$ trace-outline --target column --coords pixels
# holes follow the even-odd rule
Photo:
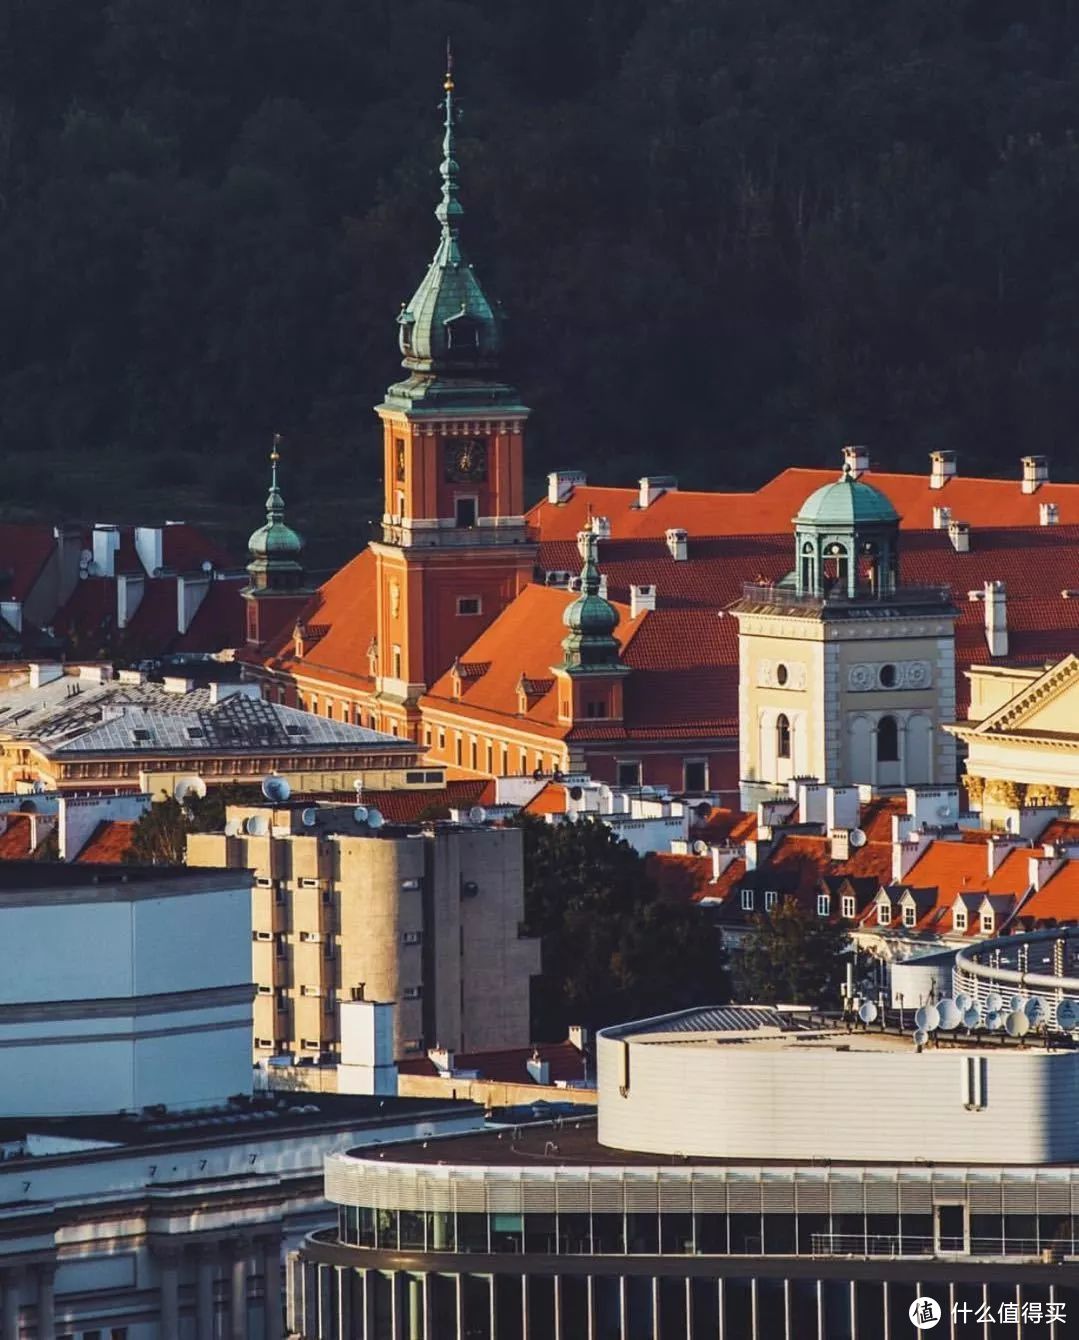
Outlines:
[[[21,1302],[22,1272],[16,1269],[8,1269],[3,1275],[3,1340],[18,1340],[19,1332],[19,1313]]]
[[[198,1243],[197,1254],[197,1295],[196,1302],[197,1334],[198,1340],[214,1340],[214,1292],[217,1245],[210,1242]]]
[[[233,1340],[247,1340],[247,1290],[248,1256],[250,1249],[250,1241],[243,1236],[235,1240],[231,1274],[230,1307],[230,1333]]]
[[[154,1248],[154,1252],[157,1258],[160,1278],[159,1291],[159,1301],[161,1321],[161,1340],[179,1340],[179,1278],[180,1248],[174,1245],[163,1244]]]
[[[37,1340],[55,1340],[55,1319],[54,1286],[55,1266],[51,1261],[37,1267]]]
[[[858,1331],[857,1313],[856,1282],[852,1279],[849,1284],[850,1331],[851,1340],[859,1340]]]
[[[282,1287],[280,1257],[280,1242],[276,1236],[268,1236],[261,1239],[261,1247],[264,1303],[264,1340],[282,1340]]]

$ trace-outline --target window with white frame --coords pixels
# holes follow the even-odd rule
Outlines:
[[[764,907],[766,911],[772,910],[778,902],[778,892],[774,890],[767,890],[764,894]]]
[[[817,912],[818,916],[826,917],[830,915],[831,900],[829,894],[818,894],[817,899]]]
[[[885,926],[889,925],[893,916],[891,905],[889,901],[881,901],[877,907],[877,911],[878,925]]]
[[[953,925],[956,930],[965,932],[968,927],[968,916],[965,909],[959,908],[953,913]]]
[[[842,917],[849,919],[853,919],[856,915],[856,900],[854,895],[847,894],[842,897],[841,907]]]
[[[905,904],[903,907],[903,925],[906,927],[914,927],[917,920],[917,908],[912,904]]]
[[[741,910],[750,911],[754,909],[754,890],[744,887],[741,891]]]
[[[995,925],[995,916],[993,912],[989,911],[984,911],[981,915],[981,932],[984,934],[993,934]]]

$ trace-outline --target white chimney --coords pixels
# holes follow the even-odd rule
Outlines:
[[[824,823],[826,818],[826,788],[814,778],[804,778],[799,780],[797,786],[798,824]]]
[[[984,611],[985,633],[989,654],[994,657],[1000,657],[1008,655],[1008,633],[1005,583],[1001,581],[987,581],[984,590]]]
[[[825,824],[829,830],[841,829],[848,830],[858,827],[860,812],[860,802],[858,788],[854,786],[843,787],[827,786],[825,793]]]
[[[1001,838],[991,836],[986,844],[987,866],[987,877],[992,877],[1008,855],[1015,849],[1015,844]]]
[[[147,576],[152,577],[163,567],[163,527],[136,527],[134,534],[135,550]]]
[[[548,1062],[541,1059],[540,1054],[536,1050],[526,1063],[526,1068],[533,1081],[539,1085],[546,1086],[550,1085],[550,1066]]]
[[[956,475],[956,453],[952,450],[941,450],[930,453],[931,466],[930,489],[942,489],[948,481]]]
[[[1028,860],[1028,882],[1036,892],[1040,890],[1048,881],[1065,863],[1065,858],[1057,857],[1036,856],[1032,855]]]
[[[957,787],[923,785],[907,787],[905,791],[907,814],[912,818],[915,827],[954,825],[959,815],[959,795]]]
[[[144,572],[129,574],[120,574],[116,580],[117,614],[117,626],[121,629],[125,629],[134,617],[144,596],[146,578]]]
[[[120,533],[117,525],[97,524],[93,528],[92,541],[93,562],[98,575],[109,577],[115,576],[115,558],[120,542]]]
[[[647,477],[642,477],[639,481],[639,491],[638,504],[641,509],[646,509],[666,492],[672,492],[677,490],[677,478],[669,475],[658,475]]]
[[[1057,503],[1049,502],[1044,502],[1039,505],[1039,521],[1041,526],[1056,526],[1059,522],[1059,509]]]
[[[656,585],[630,585],[630,612],[631,618],[635,618],[644,611],[654,611],[656,607]]]
[[[606,573],[601,573],[599,579],[599,589],[598,593],[601,598],[607,599],[608,591],[608,579]]]
[[[929,834],[919,831],[913,831],[900,842],[894,842],[892,848],[892,878],[894,883],[901,883],[928,847],[932,839]]]
[[[38,689],[63,677],[65,669],[61,663],[32,662],[29,666],[29,684],[32,689]]]
[[[712,845],[710,849],[712,868],[711,882],[716,883],[735,858],[735,852]]]
[[[688,559],[688,535],[684,529],[676,528],[671,528],[666,531],[666,543],[672,558],[678,561],[684,561]]]
[[[455,1055],[453,1051],[445,1047],[438,1046],[428,1049],[428,1058],[442,1074],[451,1073],[454,1067]]]
[[[836,828],[829,831],[830,845],[830,853],[832,861],[845,862],[849,860],[851,848],[850,841],[850,830],[845,828]]]
[[[600,539],[609,539],[611,535],[611,523],[609,517],[605,516],[595,516],[591,518],[590,527],[591,533]]]
[[[1048,458],[1040,454],[1022,457],[1022,480],[1021,489],[1024,494],[1032,494],[1043,484],[1049,482]]]
[[[746,871],[748,872],[756,870],[758,866],[759,846],[758,842],[756,838],[747,838],[744,844],[744,856]]]
[[[968,552],[970,547],[970,525],[966,522],[952,519],[948,524],[948,532],[954,551],[963,553]]]
[[[861,445],[846,445],[843,449],[843,455],[844,463],[852,477],[856,479],[870,468],[868,447]]]
[[[213,579],[210,573],[202,573],[196,576],[178,576],[177,581],[177,632],[184,635],[188,630],[207,594]]]
[[[587,483],[585,472],[577,470],[563,470],[549,473],[547,477],[548,483],[547,499],[550,504],[555,505],[565,502],[571,497],[576,487],[583,486]]]
[[[951,518],[951,511],[950,507],[944,506],[934,506],[932,510],[932,519],[933,529],[938,530],[944,530],[948,529]]]

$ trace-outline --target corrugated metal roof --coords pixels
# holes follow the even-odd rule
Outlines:
[[[802,1027],[800,1017],[784,1013],[774,1007],[729,1005],[727,1006],[705,1007],[647,1022],[640,1026],[631,1026],[629,1031],[636,1035],[651,1033],[695,1033],[728,1032],[770,1028],[788,1031]]]

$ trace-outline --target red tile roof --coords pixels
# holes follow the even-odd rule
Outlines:
[[[50,525],[5,523],[0,526],[0,600],[24,601],[28,597],[50,558],[55,552],[57,543]]]
[[[29,814],[9,811],[6,816],[6,826],[0,836],[0,860],[15,860],[26,859],[32,854],[31,839],[31,819]]]
[[[371,691],[375,685],[369,673],[368,651],[376,631],[376,576],[375,557],[372,551],[364,550],[321,586],[301,613],[298,621],[325,625],[326,631],[301,659],[294,656],[293,627],[286,627],[265,650],[267,666],[302,677],[306,676],[343,687]]]
[[[104,820],[99,823],[82,849],[75,858],[77,863],[118,863],[122,861],[131,844],[135,826],[135,822],[118,820]]]
[[[523,808],[524,813],[533,815],[564,814],[567,808],[567,800],[566,787],[559,783],[547,782]]]
[[[440,812],[452,809],[467,809],[480,803],[488,788],[488,780],[484,778],[457,780],[447,780],[445,787],[426,789],[364,790],[362,800],[365,807],[378,809],[386,820],[393,823],[411,823],[423,817],[439,817]]]
[[[1070,860],[1044,883],[1041,889],[1032,894],[1020,910],[1020,919],[1036,925],[1040,923],[1074,923],[1079,921],[1079,861]]]

